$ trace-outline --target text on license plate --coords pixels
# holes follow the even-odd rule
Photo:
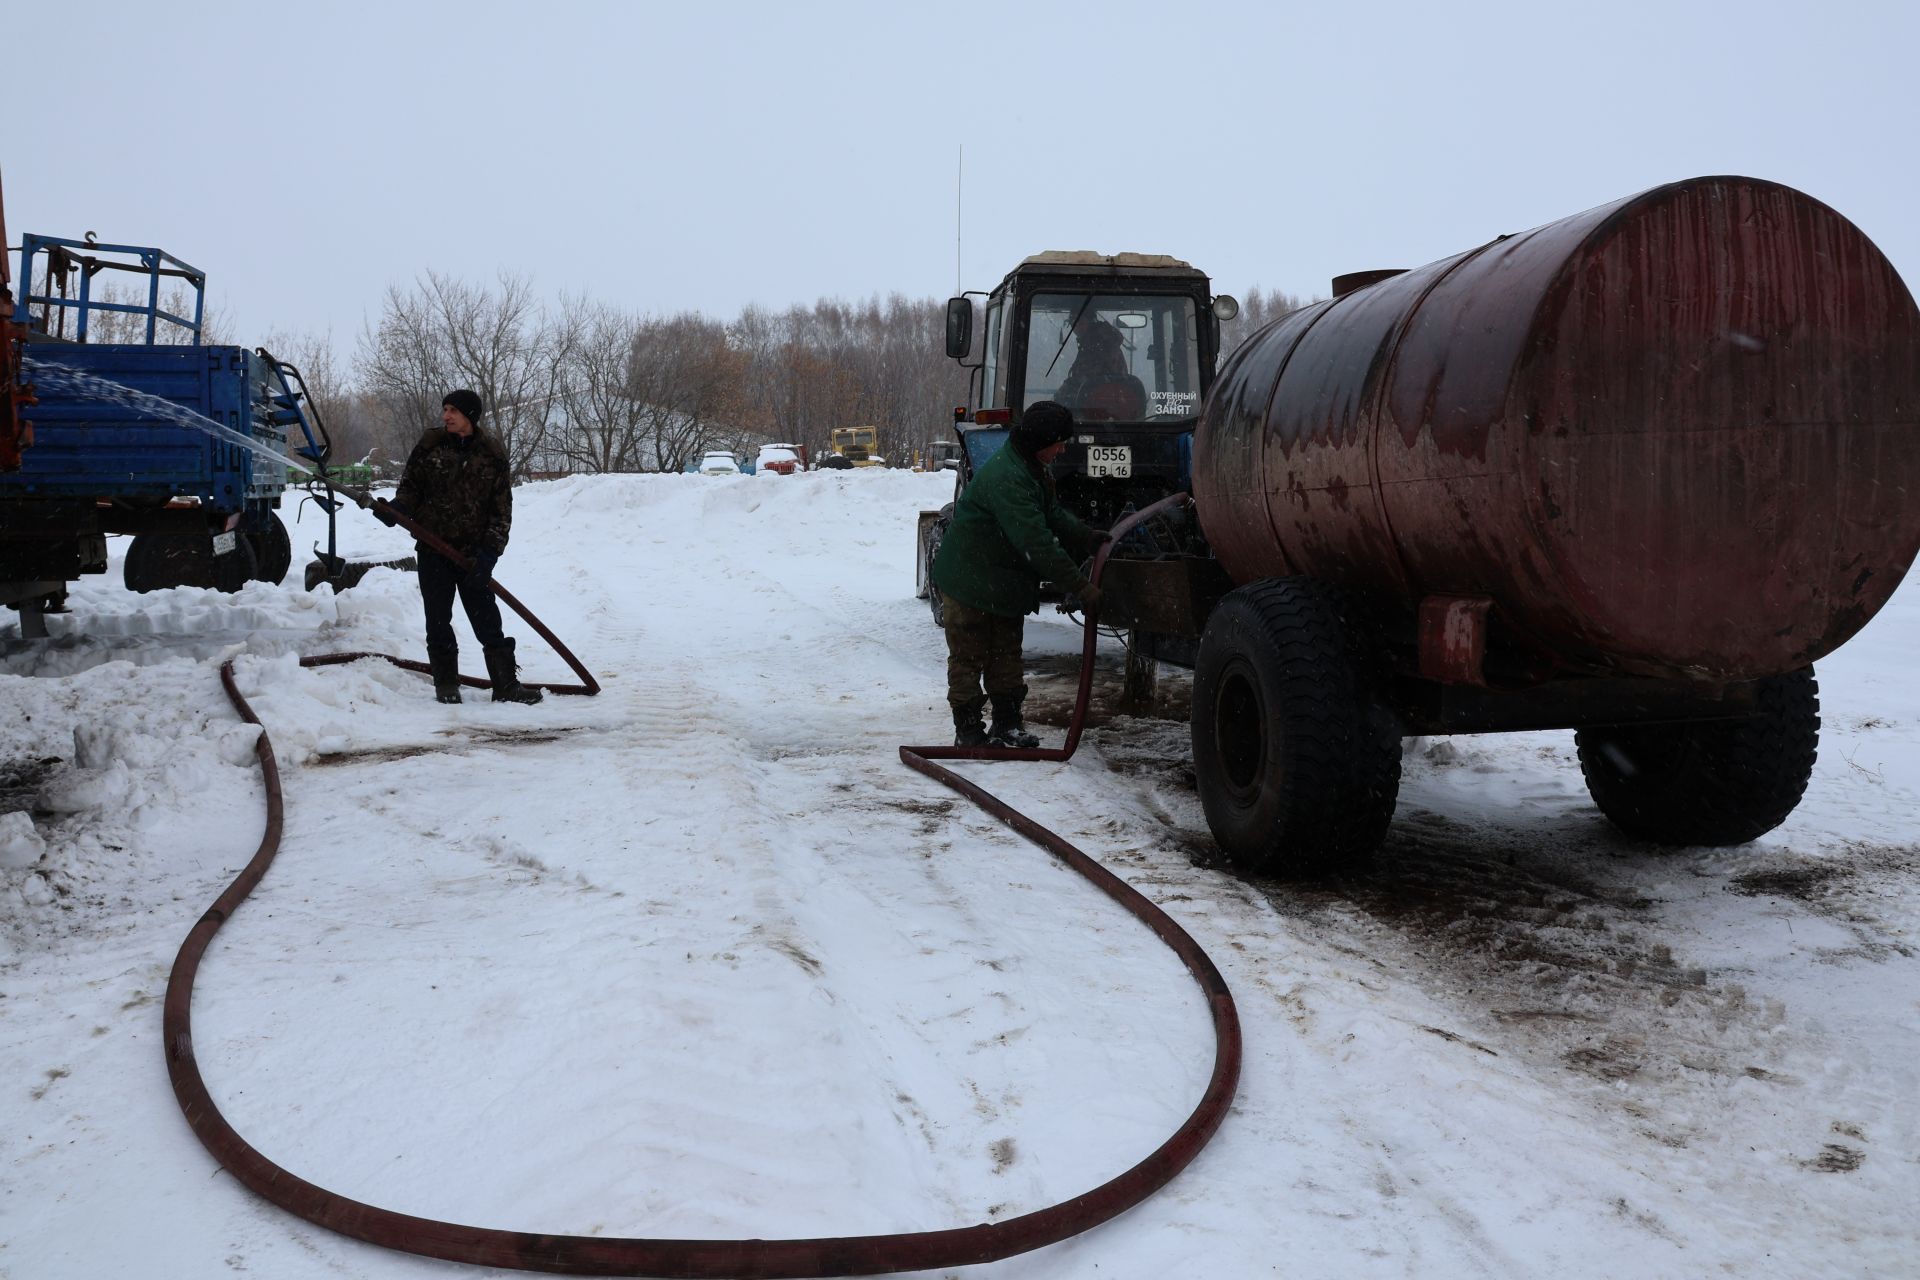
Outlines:
[[[1086,473],[1091,477],[1131,478],[1131,446],[1089,445],[1087,449]]]

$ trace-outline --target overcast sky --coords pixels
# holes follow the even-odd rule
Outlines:
[[[34,34],[8,63],[9,126],[0,156],[9,235],[32,231],[161,246],[205,271],[233,342],[256,343],[268,330],[329,332],[344,356],[387,289],[431,268],[478,283],[506,270],[530,276],[543,296],[577,290],[642,311],[711,313],[893,292],[934,297],[993,284],[1023,255],[1052,247],[1173,253],[1208,271],[1222,293],[1257,286],[1313,295],[1341,271],[1417,265],[1675,178],[1733,172],[1790,183],[1848,215],[1920,286],[1920,6],[1907,0],[1710,3],[1115,3],[536,3],[242,4],[98,0]]]

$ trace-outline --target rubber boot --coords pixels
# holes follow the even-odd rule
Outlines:
[[[1039,739],[1024,728],[1022,706],[1027,690],[1024,685],[1016,690],[992,695],[992,723],[988,731],[989,745],[1006,748],[1034,748],[1039,746]]]
[[[988,736],[982,719],[982,709],[986,700],[982,697],[977,697],[968,702],[952,704],[955,733],[954,746],[959,747],[979,747],[988,745]]]
[[[429,663],[437,701],[444,704],[459,704],[462,700],[460,682],[458,676],[458,649],[428,648]]]
[[[485,656],[489,677],[492,683],[492,699],[496,702],[509,702],[529,705],[539,703],[543,696],[542,691],[524,686],[518,681],[514,642],[510,637],[503,645],[485,649]]]

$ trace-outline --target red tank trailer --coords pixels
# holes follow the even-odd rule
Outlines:
[[[1196,433],[1193,484],[1198,517],[1216,559],[1237,586],[1207,618],[1195,671],[1194,748],[1203,801],[1219,842],[1243,865],[1305,868],[1368,852],[1382,838],[1395,801],[1401,734],[1574,727],[1589,788],[1603,811],[1628,833],[1672,844],[1735,844],[1782,822],[1803,793],[1817,744],[1818,706],[1811,665],[1857,632],[1890,597],[1920,549],[1920,310],[1887,259],[1845,217],[1794,189],[1743,177],[1709,177],[1669,184],[1413,270],[1342,277],[1332,299],[1285,316],[1243,343],[1212,387]]]

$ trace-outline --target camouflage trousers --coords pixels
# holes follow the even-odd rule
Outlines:
[[[982,696],[983,682],[986,695],[1024,693],[1022,650],[1024,617],[1009,617],[975,609],[948,598],[944,602],[944,626],[948,648],[948,700],[955,706],[975,705]]]

